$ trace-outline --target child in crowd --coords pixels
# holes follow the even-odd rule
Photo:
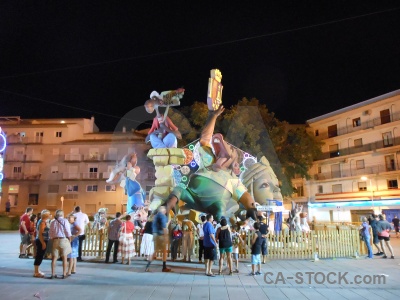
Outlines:
[[[232,226],[231,232],[232,244],[233,245],[232,258],[235,264],[235,269],[234,271],[235,273],[239,273],[238,267],[239,259],[239,246],[240,242],[243,246],[244,244],[244,242],[240,235],[236,230],[236,226]]]

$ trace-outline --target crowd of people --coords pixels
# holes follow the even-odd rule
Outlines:
[[[368,217],[362,217],[362,224],[360,227],[360,234],[365,243],[368,250],[368,254],[366,258],[372,259],[374,255],[385,259],[389,256],[388,250],[390,253],[390,258],[394,260],[394,254],[393,249],[390,243],[390,231],[392,230],[392,226],[386,219],[384,214],[373,214]],[[398,237],[399,229],[399,220],[396,215],[392,221],[393,227],[396,233],[396,237]],[[373,254],[373,250],[371,244],[371,230],[372,232],[372,244],[377,248],[377,253]]]
[[[77,261],[82,261],[82,242],[85,238],[84,230],[89,221],[88,216],[81,211],[78,205],[74,211],[65,216],[63,210],[56,210],[54,218],[48,209],[43,210],[37,215],[33,214],[33,208],[30,207],[26,208],[25,212],[20,218],[20,224],[19,229],[21,241],[19,258],[28,258],[31,254],[34,258],[34,277],[39,278],[45,277],[45,274],[39,269],[44,258],[51,258],[51,274],[48,279],[59,278],[64,279],[76,273],[77,265]],[[56,264],[57,260],[62,260],[62,275],[56,275]]]
[[[145,271],[149,271],[157,253],[162,253],[162,272],[171,272],[167,265],[167,251],[169,243],[172,263],[177,261],[178,248],[181,244],[182,262],[193,262],[195,239],[197,237],[199,247],[198,256],[198,263],[205,263],[205,275],[212,277],[223,274],[223,265],[227,265],[228,274],[239,273],[239,247],[248,247],[242,237],[241,232],[246,228],[235,225],[230,226],[228,220],[222,217],[216,222],[211,214],[201,215],[197,226],[187,218],[180,222],[177,218],[168,219],[165,206],[161,206],[155,215],[148,211],[148,217],[141,228],[142,238],[138,251],[147,262]],[[74,211],[65,216],[63,210],[56,210],[54,218],[46,208],[36,215],[30,206],[20,218],[19,230],[21,239],[19,258],[28,258],[31,254],[34,258],[34,277],[42,278],[46,275],[39,269],[44,258],[51,258],[51,273],[48,278],[59,278],[64,279],[76,273],[77,262],[82,261],[82,243],[85,238],[85,228],[89,223],[89,217],[77,206]],[[368,250],[368,259],[376,256],[384,258],[394,258],[394,253],[390,241],[390,230],[395,229],[397,239],[399,235],[399,220],[396,215],[392,220],[392,224],[388,222],[383,214],[377,215],[373,214],[368,218],[363,216],[360,228],[360,234],[365,243]],[[118,211],[114,219],[110,221],[107,228],[108,232],[108,239],[105,263],[110,263],[111,250],[113,249],[112,263],[118,263],[120,258],[122,264],[131,264],[133,257],[137,255],[133,233],[136,226],[129,215],[124,216]],[[262,275],[261,264],[265,264],[268,253],[267,244],[268,225],[263,217],[259,216],[257,221],[252,226],[250,239],[252,271],[249,275]],[[56,260],[62,261],[62,275],[56,275]],[[218,272],[211,271],[215,263],[218,267]],[[372,244],[378,251],[373,253]]]

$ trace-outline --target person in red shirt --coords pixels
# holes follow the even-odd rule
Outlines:
[[[28,258],[26,251],[27,246],[29,245],[31,241],[30,236],[31,225],[30,218],[33,212],[33,208],[29,207],[27,207],[25,212],[20,218],[20,223],[19,230],[21,239],[20,248],[20,253],[19,258]]]

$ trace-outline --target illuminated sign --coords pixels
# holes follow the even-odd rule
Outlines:
[[[1,190],[1,181],[2,181],[4,176],[3,175],[3,168],[4,164],[3,153],[5,151],[6,147],[6,137],[4,133],[2,131],[0,126],[0,192]]]
[[[390,200],[368,201],[362,201],[342,202],[338,202],[316,203],[309,203],[308,206],[310,208],[337,208],[338,204],[341,207],[360,207],[367,206],[369,207],[373,205],[377,207],[382,206],[387,206],[400,205],[400,199],[390,199]]]

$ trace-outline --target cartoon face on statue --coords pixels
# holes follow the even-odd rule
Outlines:
[[[254,196],[254,200],[261,205],[267,205],[269,200],[277,200],[282,201],[283,198],[279,187],[279,183],[277,178],[268,161],[265,157],[262,157],[260,161],[250,166],[247,170],[242,173],[241,178],[242,181],[252,195]]]

